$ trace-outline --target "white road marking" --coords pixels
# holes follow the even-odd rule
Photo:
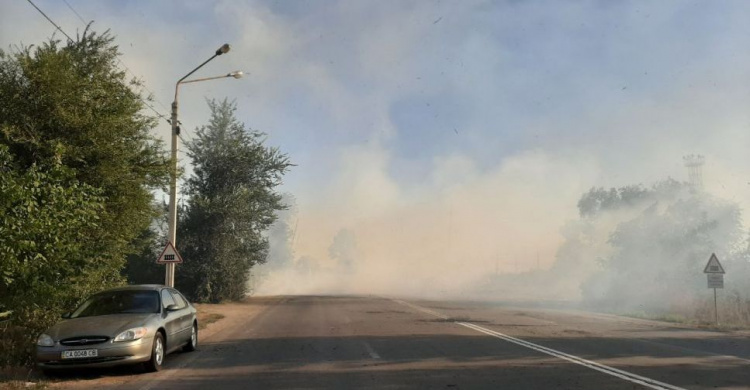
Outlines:
[[[455,322],[457,324],[488,335],[555,357],[625,380],[657,390],[686,390],[686,389],[635,374],[598,363],[533,343],[497,332],[471,323],[463,322]],[[408,306],[414,309],[430,315],[445,319],[450,318],[430,309],[424,308],[405,301],[393,299],[397,303]]]
[[[750,363],[750,359],[747,359],[736,356],[728,355],[722,355],[714,353],[696,349],[679,346],[663,342],[658,342],[646,339],[640,338],[633,339],[643,343],[660,346],[662,348],[685,352],[702,355],[709,357],[736,360],[746,363]]]
[[[374,359],[380,359],[380,357],[379,355],[372,347],[368,342],[364,341],[363,344],[369,355]]]
[[[597,371],[610,375],[657,390],[663,390],[667,389],[674,390],[684,390],[686,389],[662,382],[608,366],[585,359],[549,348],[488,329],[471,323],[457,322],[458,324],[509,342],[535,350]]]
[[[750,359],[746,359],[735,356],[729,355],[714,355],[723,358],[725,358],[735,360],[739,360],[748,363],[750,363]]]

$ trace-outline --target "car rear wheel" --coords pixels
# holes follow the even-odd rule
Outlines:
[[[192,327],[191,336],[190,340],[188,342],[183,348],[184,351],[189,352],[194,351],[197,349],[198,341],[198,330],[197,323],[194,323]]]
[[[153,340],[153,343],[151,355],[151,359],[145,363],[145,367],[146,371],[151,372],[155,372],[161,370],[163,362],[165,355],[165,349],[163,335],[159,332],[157,332]]]

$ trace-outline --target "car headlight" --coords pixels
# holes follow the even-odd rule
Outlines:
[[[137,340],[145,336],[147,332],[147,328],[143,327],[136,328],[132,328],[122,332],[114,338],[114,342],[130,341]]]
[[[50,336],[46,334],[40,334],[38,338],[37,343],[38,346],[47,347],[52,347],[56,344],[55,343],[51,336]]]

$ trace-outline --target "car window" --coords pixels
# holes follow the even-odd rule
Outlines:
[[[188,298],[187,298],[181,293],[177,291],[174,292],[181,297],[186,303],[186,305],[190,306],[190,302]]]
[[[114,291],[97,294],[89,298],[82,304],[71,314],[71,318],[85,317],[116,314],[141,313],[154,313],[159,312],[158,301],[158,294],[154,291],[129,291]]]
[[[169,290],[171,294],[175,300],[178,307],[180,309],[186,308],[188,306],[187,302],[182,295],[178,292],[174,290]]]
[[[169,305],[173,304],[177,304],[176,303],[171,295],[168,290],[162,290],[161,294],[162,300],[162,307],[166,309]]]

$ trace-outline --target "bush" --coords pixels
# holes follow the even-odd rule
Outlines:
[[[161,143],[151,133],[156,120],[143,115],[143,97],[133,90],[125,72],[119,68],[119,53],[111,34],[95,34],[87,28],[76,39],[61,43],[55,39],[10,53],[0,52],[0,140],[0,311],[13,310],[11,345],[0,349],[0,365],[29,362],[31,348],[37,335],[90,293],[124,282],[121,273],[127,255],[139,251],[135,245],[139,234],[148,227],[157,212],[153,205],[152,189],[165,187],[169,174],[169,161]]]
[[[97,256],[98,243],[94,242],[92,230],[98,229],[98,214],[102,209],[102,201],[95,189],[78,183],[66,168],[58,165],[43,168],[36,166],[24,171],[13,169],[13,160],[5,146],[0,145],[0,262],[0,307],[13,313],[4,329],[3,346],[0,350],[0,366],[23,364],[30,362],[33,344],[38,334],[58,320],[63,312],[70,310],[79,300],[93,292],[121,282],[119,275],[120,264]]]

